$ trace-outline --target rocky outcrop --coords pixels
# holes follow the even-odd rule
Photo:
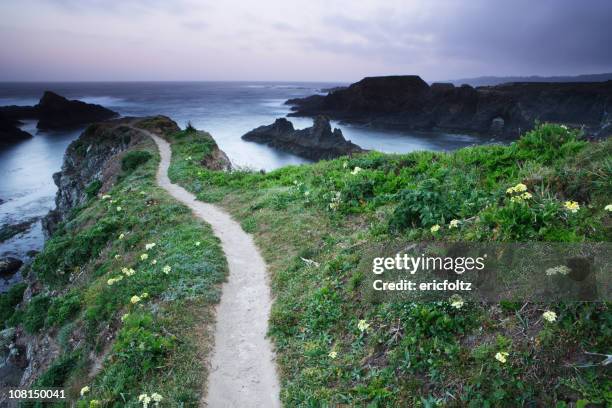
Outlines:
[[[0,112],[11,120],[28,119],[38,119],[38,129],[52,130],[76,127],[95,122],[110,119],[119,115],[115,112],[96,104],[91,104],[76,100],[69,100],[51,91],[45,91],[38,104],[34,106],[9,106],[0,108]]]
[[[381,127],[408,130],[435,130],[515,137],[532,128],[536,121],[565,123],[571,126],[585,127],[585,132],[602,136],[610,134],[612,130],[608,112],[612,111],[612,81],[593,83],[512,83],[495,86],[474,88],[468,85],[457,87],[449,83],[445,84],[437,83],[430,86],[417,76],[367,77],[345,89],[336,90],[324,96],[316,95],[301,99],[294,99],[287,101],[294,111],[290,116],[314,116],[322,114],[335,119]]]
[[[273,124],[259,127],[243,135],[242,139],[259,143],[263,143],[275,148],[303,157],[313,160],[329,159],[345,155],[362,152],[360,147],[345,139],[339,129],[332,130],[328,118],[321,116],[317,116],[312,127],[301,130],[295,130],[292,123],[284,118],[277,119]]]
[[[16,273],[23,264],[21,260],[11,257],[4,257],[0,259],[0,277],[5,278]]]
[[[43,218],[42,223],[44,232],[47,237],[51,235],[62,221],[66,220],[72,209],[83,204],[95,193],[93,187],[100,193],[109,190],[121,173],[121,167],[122,153],[149,138],[139,128],[148,130],[161,136],[178,132],[180,129],[176,123],[169,118],[164,116],[142,118],[125,118],[102,122],[91,125],[73,142],[69,145],[66,151],[61,171],[54,174],[53,179],[58,188],[55,200],[56,208]],[[213,139],[213,148],[208,168],[221,169],[227,169],[231,167],[229,160],[223,151],[219,150]]]
[[[32,135],[22,130],[18,127],[19,121],[10,118],[0,112],[0,144],[8,144],[26,140],[32,137]]]
[[[36,221],[38,221],[38,218],[34,217],[14,224],[5,224],[0,227],[0,244],[9,239],[10,239],[16,235],[23,233],[29,230]],[[2,202],[0,199],[0,205]]]
[[[90,125],[77,139],[69,145],[66,151],[61,171],[53,175],[54,181],[58,188],[55,200],[56,208],[43,218],[43,228],[47,236],[51,235],[59,223],[65,220],[72,209],[86,202],[91,193],[87,189],[95,182],[100,184],[100,191],[105,191],[114,182],[120,167],[120,159],[117,154],[142,141],[144,137],[142,133],[132,128],[135,119],[125,118]]]

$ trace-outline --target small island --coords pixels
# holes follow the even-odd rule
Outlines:
[[[328,117],[320,115],[315,118],[312,127],[299,130],[294,129],[293,124],[285,118],[279,118],[273,124],[256,128],[242,136],[243,140],[266,144],[271,147],[312,160],[332,159],[340,156],[363,152],[363,149],[350,141],[345,139],[341,130],[336,128],[332,131]]]

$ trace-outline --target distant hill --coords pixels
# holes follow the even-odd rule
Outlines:
[[[507,77],[487,76],[459,79],[448,81],[458,86],[464,84],[468,84],[474,86],[489,86],[512,82],[600,82],[612,80],[612,73],[604,73],[600,74],[589,74],[574,76],[552,76],[548,77],[538,76],[511,76]]]

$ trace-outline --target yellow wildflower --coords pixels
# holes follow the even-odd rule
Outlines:
[[[121,233],[118,238],[120,239],[118,240],[123,240],[125,238],[125,234]]]
[[[148,254],[144,253],[145,254],[141,254],[140,259],[144,261],[148,259]]]
[[[145,250],[150,250],[156,246],[156,243],[150,243],[145,245]]]
[[[440,229],[440,225],[437,224],[433,226],[430,228],[430,230],[433,234],[434,233],[438,232]]]
[[[356,175],[357,174],[361,171],[363,170],[359,167],[355,167],[351,172],[352,175]]]
[[[460,221],[456,219],[454,219],[450,221],[449,227],[452,228],[457,228],[459,225]]]
[[[331,359],[335,359],[336,358],[338,353],[335,351],[331,351],[328,355]]]
[[[88,393],[90,392],[90,387],[88,386],[86,386],[82,388],[80,392],[80,395],[83,396]]]
[[[507,362],[507,358],[509,355],[509,353],[507,352],[498,352],[497,354],[496,352],[495,359],[497,360],[501,363],[505,363]]]
[[[121,206],[117,206],[116,209],[118,212],[122,211],[122,207]]]
[[[463,299],[459,296],[458,295],[454,295],[450,298],[451,304],[450,302],[451,307],[458,309],[460,309],[463,307],[464,303]]]
[[[609,204],[604,207],[605,211],[612,212],[612,204]]]
[[[162,270],[165,274],[169,274],[170,273],[172,269],[169,265],[165,265]]]
[[[567,201],[564,203],[564,207],[568,210],[573,213],[576,213],[580,208],[579,204],[575,201]]]
[[[133,304],[135,304],[141,301],[141,298],[139,296],[135,295],[131,297],[130,302]]]

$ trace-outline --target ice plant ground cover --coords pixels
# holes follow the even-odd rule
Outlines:
[[[80,407],[142,407],[139,395],[148,395],[153,407],[158,401],[176,406],[197,406],[207,374],[206,361],[209,350],[213,306],[220,297],[220,285],[227,273],[226,262],[217,239],[208,225],[193,217],[189,209],[179,204],[156,185],[155,178],[159,157],[153,141],[146,141],[137,153],[148,152],[149,160],[128,171],[122,171],[115,186],[102,196],[92,198],[83,206],[74,210],[72,216],[49,241],[33,265],[38,277],[48,288],[32,298],[26,308],[2,319],[10,326],[21,325],[32,334],[46,332],[58,340],[59,356],[37,380],[37,386],[66,388],[68,397]],[[133,151],[123,155],[129,158]]]
[[[266,173],[244,170],[225,172],[208,171],[198,163],[211,151],[212,140],[208,134],[191,130],[164,136],[174,144],[170,177],[198,195],[199,199],[225,206],[248,232],[252,232],[269,266],[275,299],[270,330],[276,349],[282,385],[281,400],[288,406],[321,406],[343,404],[350,406],[518,406],[531,404],[562,407],[574,403],[610,404],[610,381],[601,365],[585,366],[585,351],[609,354],[612,349],[612,316],[608,303],[527,304],[508,302],[486,305],[459,302],[372,304],[359,296],[364,277],[356,268],[364,249],[371,243],[394,239],[419,240],[520,242],[532,240],[562,242],[610,241],[612,237],[609,206],[612,193],[612,141],[590,142],[580,140],[577,131],[546,123],[508,146],[494,145],[462,149],[452,153],[417,152],[403,155],[372,153],[309,165],[293,166]]]

